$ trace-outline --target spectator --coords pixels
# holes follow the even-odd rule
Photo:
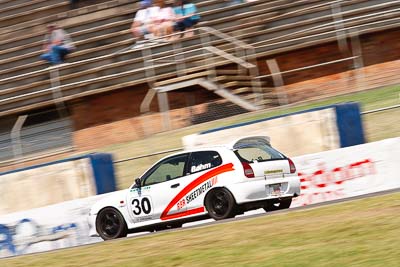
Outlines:
[[[156,5],[152,6],[152,1],[148,0],[143,0],[145,1],[141,1],[141,9],[137,11],[133,22],[131,28],[132,33],[134,37],[140,40],[144,38],[147,35],[153,34],[155,28],[155,24],[154,24],[157,19],[160,8],[160,7]]]
[[[193,26],[197,24],[200,18],[201,17],[197,14],[197,10],[196,6],[188,1],[180,0],[176,0],[175,3],[174,12],[176,17],[175,21],[174,30],[177,31],[182,31],[189,30],[193,28]],[[187,33],[186,32],[185,36],[191,36],[193,35],[193,31],[191,31]]]
[[[40,56],[40,58],[47,61],[53,65],[60,64],[64,62],[65,56],[73,51],[75,47],[68,33],[54,24],[47,25],[48,32],[45,37],[44,41],[43,50],[45,53]]]
[[[155,31],[155,35],[158,36],[162,36],[169,35],[173,33],[173,27],[175,18],[175,14],[172,7],[171,6],[171,1],[166,1],[160,0],[156,2],[160,9],[158,17],[157,26]]]

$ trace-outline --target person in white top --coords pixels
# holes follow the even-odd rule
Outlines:
[[[160,7],[155,31],[155,35],[159,37],[169,35],[173,33],[173,26],[175,18],[175,14],[171,6],[173,2],[169,1],[166,1],[160,0],[155,3]]]
[[[156,5],[152,6],[152,2],[150,0],[146,0],[141,2],[141,9],[137,11],[131,27],[131,31],[134,37],[138,38],[139,39],[143,39],[144,36],[148,34],[153,34],[155,29],[155,24],[159,16],[160,7]]]

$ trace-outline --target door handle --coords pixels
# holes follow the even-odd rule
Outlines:
[[[171,185],[171,188],[176,188],[181,184],[179,183]]]

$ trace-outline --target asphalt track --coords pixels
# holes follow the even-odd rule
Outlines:
[[[132,234],[127,237],[122,239],[110,240],[105,242],[117,242],[121,240],[135,238],[140,238],[152,235],[176,231],[184,231],[195,228],[205,227],[213,225],[226,223],[229,222],[238,221],[265,216],[270,216],[276,214],[283,214],[287,213],[312,209],[324,206],[328,206],[351,201],[355,200],[368,198],[400,192],[400,188],[395,188],[397,189],[392,189],[383,191],[366,194],[352,197],[323,202],[318,203],[305,206],[295,207],[284,210],[280,210],[266,213],[261,209],[253,211],[247,212],[244,214],[231,219],[228,219],[217,221],[210,219],[185,224],[182,228],[178,228],[154,232],[148,233],[144,233]],[[55,250],[32,253],[22,255],[6,257],[0,259],[4,259],[18,257],[26,255],[35,255],[54,252],[67,249],[94,245],[98,242],[66,248],[55,249]]]
[[[184,230],[218,224],[230,222],[234,221],[238,221],[265,216],[270,216],[276,214],[283,214],[292,212],[305,210],[312,209],[324,206],[328,206],[360,199],[369,198],[377,196],[390,194],[400,192],[400,188],[386,190],[357,196],[346,198],[328,201],[312,204],[305,206],[296,207],[283,210],[273,211],[268,213],[261,209],[253,211],[246,212],[245,214],[238,216],[234,218],[217,221],[212,220],[214,219],[209,219],[192,223],[185,224],[182,228],[177,228],[168,230],[160,231],[163,232],[168,232],[175,231]],[[151,232],[153,233],[140,234],[140,237],[157,234],[161,233],[159,232]],[[125,238],[139,237],[137,236],[129,236]]]

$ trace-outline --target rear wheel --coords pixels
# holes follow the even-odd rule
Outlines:
[[[124,219],[122,215],[116,209],[112,208],[106,208],[101,210],[97,216],[96,221],[96,228],[98,233],[103,240],[107,240],[119,238],[128,236],[127,235],[128,230]]]
[[[234,198],[230,192],[230,191],[224,188],[217,188],[219,189],[214,189],[210,191],[207,195],[205,199],[205,206],[211,218],[216,220],[220,220],[234,217],[236,214],[236,204]]]
[[[290,207],[292,200],[292,198],[287,198],[289,199],[283,199],[276,203],[272,202],[267,202],[264,207],[263,207],[266,212],[268,212],[277,210],[286,209]]]

